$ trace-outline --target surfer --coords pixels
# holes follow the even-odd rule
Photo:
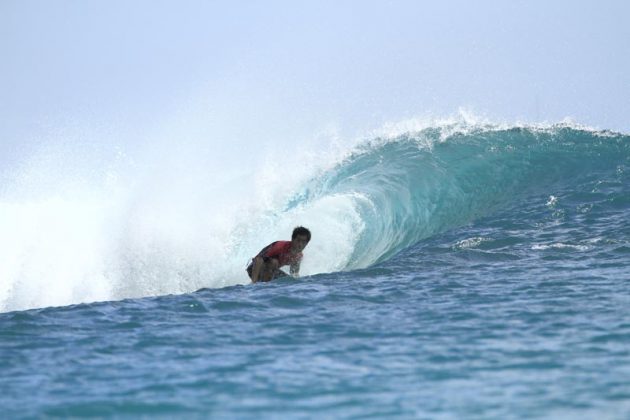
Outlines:
[[[269,281],[275,278],[287,276],[288,274],[279,269],[286,265],[290,266],[290,275],[297,278],[299,275],[300,264],[303,256],[302,252],[311,238],[311,233],[306,227],[298,226],[293,231],[291,241],[277,241],[270,244],[265,247],[253,258],[246,270],[253,283],[261,281]]]

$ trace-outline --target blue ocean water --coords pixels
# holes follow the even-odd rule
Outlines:
[[[222,288],[203,272],[187,285],[204,287],[196,291],[144,289],[146,297],[135,297],[140,287],[119,291],[101,302],[39,308],[41,300],[28,300],[29,277],[16,268],[14,281],[4,283],[0,323],[0,405],[4,417],[159,416],[265,418],[360,417],[413,418],[630,418],[630,136],[569,125],[500,127],[490,126],[440,126],[364,142],[332,167],[310,177],[263,219],[269,223],[298,215],[313,232],[313,241],[305,251],[306,277],[263,284],[241,285],[243,273]],[[339,269],[332,270],[322,262],[334,259],[318,238],[334,235],[326,230],[329,224],[337,232],[349,225],[356,234],[346,248],[335,248]],[[130,283],[143,274],[138,265],[126,274]]]

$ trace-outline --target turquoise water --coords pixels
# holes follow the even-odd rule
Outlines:
[[[308,208],[324,199],[342,206],[351,199],[362,226],[341,270],[263,284],[204,288],[195,292],[24,310],[24,290],[15,285],[6,295],[0,317],[0,406],[5,417],[142,416],[283,417],[484,418],[630,418],[630,137],[560,125],[546,128],[518,127],[431,128],[390,139],[375,139],[357,148],[336,165],[305,182],[270,219]],[[305,258],[323,251],[314,243],[319,231],[313,228],[314,240]]]

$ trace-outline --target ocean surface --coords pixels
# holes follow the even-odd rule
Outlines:
[[[3,418],[83,417],[342,418],[555,418],[630,419],[630,136],[567,124],[545,126],[474,124],[445,124],[363,140],[324,165],[306,168],[292,185],[266,178],[277,194],[249,199],[262,204],[252,209],[227,194],[216,206],[234,204],[190,227],[177,217],[204,206],[203,200],[157,200],[178,205],[156,214],[155,201],[138,197],[145,184],[129,182],[99,184],[95,192],[53,197],[19,193],[27,177],[0,197],[2,267],[0,282],[0,410]],[[311,228],[314,238],[304,252],[303,277],[249,285],[244,270],[248,258],[272,240],[286,239],[297,223]],[[203,245],[217,236],[221,246]]]

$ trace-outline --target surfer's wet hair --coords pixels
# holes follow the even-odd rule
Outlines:
[[[297,226],[299,227],[294,228],[292,235],[292,240],[296,238],[299,234],[300,235],[306,236],[307,240],[307,242],[309,242],[311,238],[311,232],[306,228],[302,226]]]

